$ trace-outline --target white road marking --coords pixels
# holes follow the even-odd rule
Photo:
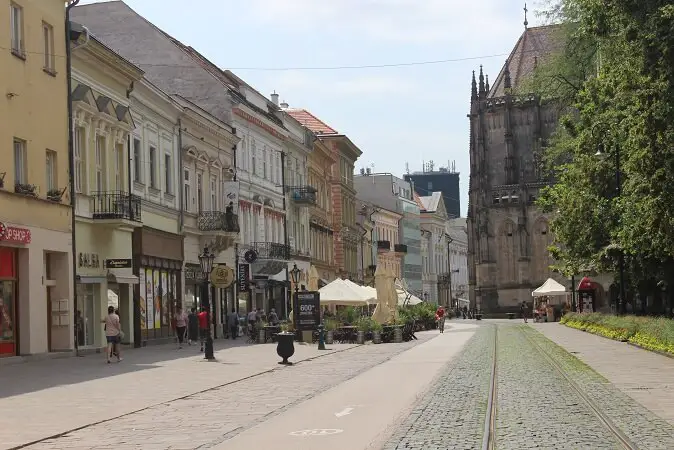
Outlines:
[[[354,411],[354,408],[348,407],[350,408],[346,408],[341,411],[334,414],[335,416],[339,418],[350,414]]]
[[[312,429],[306,430],[295,431],[288,434],[295,436],[301,437],[314,436],[325,436],[334,434],[338,434],[344,431],[340,429]]]

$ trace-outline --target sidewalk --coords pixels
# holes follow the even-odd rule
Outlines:
[[[674,425],[674,359],[634,347],[626,343],[615,341],[567,327],[557,323],[530,324],[535,329],[591,367],[607,379],[623,392],[657,415]]]
[[[123,354],[124,360],[120,363],[105,364],[105,354],[30,362],[0,368],[0,411],[4,411],[0,431],[0,449],[5,449],[144,409],[153,406],[284,367],[277,364],[280,358],[276,355],[276,344],[248,345],[241,339],[234,341],[216,340],[216,362],[206,362],[196,346],[187,346],[179,351],[174,344],[130,350]],[[335,344],[330,346],[331,350],[318,352],[316,345],[298,344],[290,361],[298,362],[349,349],[356,346]]]

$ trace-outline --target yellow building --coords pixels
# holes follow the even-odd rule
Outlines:
[[[309,155],[308,173],[309,185],[316,189],[316,202],[310,208],[310,243],[311,263],[317,270],[320,280],[331,281],[337,277],[334,256],[334,239],[332,223],[332,208],[331,177],[332,167],[335,161],[330,149],[321,141],[316,139],[313,146],[313,150]]]
[[[72,326],[71,217],[69,204],[68,179],[67,86],[65,52],[64,0],[0,0],[0,69],[0,182],[0,357],[37,354],[72,349]]]
[[[130,111],[129,95],[143,75],[143,71],[114,52],[87,32],[72,44],[72,94],[74,129],[74,180],[76,195],[76,230],[77,274],[75,322],[77,326],[77,343],[79,348],[99,348],[106,344],[102,321],[109,305],[118,308],[126,343],[133,337],[133,318],[132,285],[140,282],[132,273],[132,237],[134,229],[142,226],[140,197],[130,193],[129,164],[129,146],[130,134],[135,128]],[[163,297],[157,295],[155,310],[162,310]]]
[[[372,219],[374,223],[375,236],[377,252],[376,261],[377,265],[383,264],[387,268],[391,269],[398,279],[402,279],[402,258],[405,252],[400,251],[399,222],[404,217],[400,214],[377,206],[376,210],[372,215]]]

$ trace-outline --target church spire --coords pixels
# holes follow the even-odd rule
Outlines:
[[[526,2],[524,5],[524,24],[525,30],[528,29],[528,21],[527,16],[528,10]]]
[[[490,87],[489,82],[488,75],[485,75],[485,90],[488,95],[490,91]]]
[[[484,81],[483,68],[481,64],[480,66],[479,79],[479,97],[481,98],[484,96],[485,92],[485,86]]]
[[[471,93],[471,99],[473,100],[477,100],[478,96],[477,89],[477,85],[475,75],[475,71],[472,71]]]

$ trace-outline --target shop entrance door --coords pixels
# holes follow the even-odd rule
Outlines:
[[[78,348],[94,347],[95,343],[95,331],[100,321],[95,320],[96,315],[95,304],[95,290],[100,288],[100,284],[89,284],[77,283],[77,306],[75,314],[75,324],[78,343]]]

